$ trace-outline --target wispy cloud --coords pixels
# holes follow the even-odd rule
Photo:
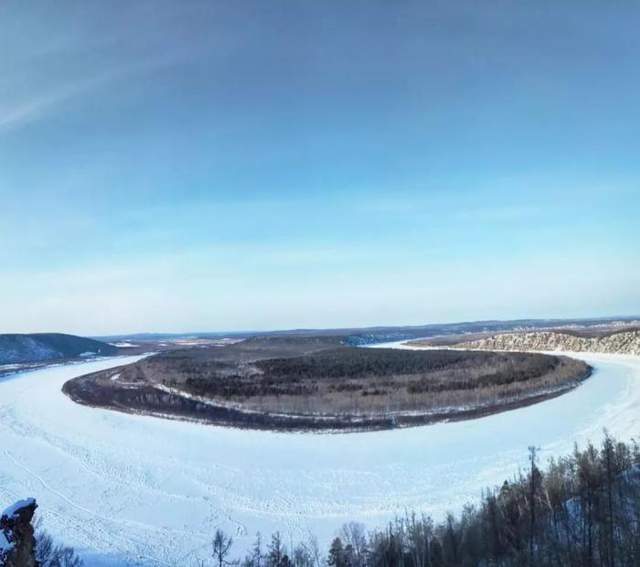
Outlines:
[[[20,128],[49,115],[71,100],[88,94],[116,82],[137,74],[149,72],[179,63],[184,57],[183,52],[166,56],[156,57],[104,70],[92,76],[84,76],[64,83],[28,100],[0,102],[0,133]]]
[[[60,104],[90,89],[93,85],[94,81],[80,81],[54,90],[48,93],[14,105],[4,105],[0,110],[0,131],[5,131],[25,125],[36,120],[48,111]]]

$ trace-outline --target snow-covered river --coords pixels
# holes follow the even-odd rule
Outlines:
[[[81,551],[88,565],[189,565],[197,557],[206,556],[211,535],[218,526],[236,537],[236,552],[250,545],[257,530],[267,535],[278,529],[288,542],[305,538],[313,531],[323,544],[344,522],[358,520],[373,528],[405,510],[425,511],[438,517],[448,510],[458,511],[464,502],[477,499],[482,488],[500,482],[526,464],[528,445],[541,447],[541,458],[571,452],[574,442],[598,441],[604,429],[623,440],[640,435],[640,358],[615,355],[576,355],[596,367],[593,377],[577,389],[561,397],[537,405],[476,420],[382,432],[343,434],[290,434],[237,430],[123,414],[76,405],[60,392],[63,382],[75,376],[136,360],[132,358],[111,359],[43,369],[0,379],[0,508],[26,496],[36,496],[45,526],[55,537]]]

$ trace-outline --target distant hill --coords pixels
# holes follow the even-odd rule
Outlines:
[[[473,321],[454,323],[430,324],[411,326],[383,326],[352,328],[300,329],[265,331],[205,332],[173,333],[142,333],[94,337],[108,342],[123,341],[151,342],[158,341],[173,341],[179,339],[202,339],[245,338],[263,336],[343,336],[349,344],[357,345],[431,337],[442,337],[469,334],[550,329],[563,329],[576,332],[609,333],[616,328],[623,330],[631,325],[640,326],[640,316],[621,316],[584,319],[534,319]]]
[[[55,333],[39,333],[37,334],[0,334],[0,364],[11,364],[39,362],[93,355],[117,355],[118,349],[112,345],[92,339],[71,335]]]

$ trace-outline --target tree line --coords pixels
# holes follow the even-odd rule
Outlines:
[[[274,534],[265,546],[259,535],[251,552],[241,559],[233,559],[233,540],[218,530],[213,541],[210,561],[200,565],[260,567],[475,567],[637,567],[640,563],[640,450],[637,442],[621,443],[606,435],[600,446],[589,445],[581,451],[576,447],[570,456],[550,460],[545,470],[540,469],[536,448],[530,448],[528,469],[498,487],[484,491],[479,504],[466,506],[458,515],[450,514],[442,521],[436,522],[428,516],[412,514],[395,520],[384,528],[367,532],[361,524],[351,523],[344,526],[326,550],[320,551],[315,539],[287,549],[280,534]]]

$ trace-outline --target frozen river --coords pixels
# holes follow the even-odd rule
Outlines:
[[[58,539],[77,548],[91,565],[190,565],[208,552],[208,540],[218,526],[235,536],[237,552],[250,545],[259,529],[265,536],[279,529],[286,542],[304,539],[313,531],[324,544],[344,522],[357,520],[372,528],[407,510],[423,511],[439,517],[448,510],[458,511],[463,503],[477,499],[482,488],[502,481],[526,464],[529,444],[541,448],[541,458],[570,452],[575,442],[597,441],[605,428],[621,440],[640,435],[640,357],[579,354],[596,369],[592,378],[567,395],[533,406],[475,420],[382,432],[341,434],[290,434],[238,430],[117,413],[76,405],[60,392],[62,384],[72,377],[135,360],[124,358],[53,367],[0,379],[0,508],[26,496],[36,496],[45,527]]]

